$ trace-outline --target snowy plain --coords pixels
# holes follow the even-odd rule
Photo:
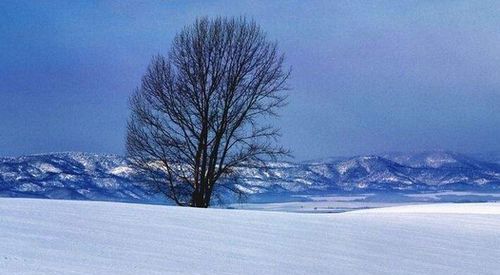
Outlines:
[[[234,203],[229,205],[229,208],[255,210],[275,211],[305,213],[334,213],[375,208],[423,204],[445,203],[494,202],[500,202],[500,193],[489,193],[454,191],[448,191],[446,192],[418,193],[369,193],[347,194],[313,195],[309,195],[291,196],[288,201],[281,201],[261,202],[257,203],[249,202]]]
[[[24,199],[0,198],[0,274],[497,274],[500,269],[500,203],[436,204],[381,208],[333,214],[315,214],[223,209],[194,209],[167,206],[100,202]]]

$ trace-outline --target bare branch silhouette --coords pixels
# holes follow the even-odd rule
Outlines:
[[[167,57],[159,55],[153,58],[140,86],[130,100],[132,113],[128,123],[127,150],[131,164],[145,175],[146,180],[178,205],[200,207],[209,207],[214,193],[222,189],[239,192],[237,186],[232,185],[230,180],[224,180],[234,175],[234,167],[253,165],[288,154],[288,150],[274,144],[279,134],[278,130],[269,125],[261,125],[263,120],[277,115],[278,109],[286,104],[286,82],[291,71],[284,68],[284,56],[278,52],[276,44],[268,41],[265,34],[255,22],[242,18],[200,18],[192,25],[185,28],[175,37],[170,53]]]

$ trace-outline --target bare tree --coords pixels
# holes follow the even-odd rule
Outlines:
[[[186,27],[176,36],[168,56],[154,56],[140,86],[130,100],[132,113],[128,123],[127,150],[130,161],[158,191],[163,193],[177,204],[182,206],[205,207],[209,206],[214,193],[223,189],[239,192],[235,185],[224,179],[234,175],[236,168],[275,159],[288,153],[283,147],[274,145],[279,133],[274,127],[262,123],[266,118],[278,115],[276,111],[285,104],[287,89],[285,83],[291,70],[283,68],[284,56],[278,52],[276,43],[268,41],[265,34],[255,22],[242,18],[197,19],[194,24]]]

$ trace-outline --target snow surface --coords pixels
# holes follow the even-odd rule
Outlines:
[[[500,269],[500,203],[470,204],[440,204],[411,206],[355,211],[338,214],[310,214],[221,209],[197,209],[152,205],[100,202],[21,199],[0,199],[0,274],[497,274]]]

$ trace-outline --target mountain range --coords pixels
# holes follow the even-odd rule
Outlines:
[[[463,191],[500,192],[500,164],[488,159],[499,159],[492,155],[477,157],[445,151],[433,151],[416,153],[390,153],[377,156],[373,155],[337,158],[300,162],[273,162],[262,168],[239,167],[236,171],[238,176],[235,186],[251,197],[280,197],[285,194],[319,194],[324,195],[341,193],[372,192],[408,192]],[[126,158],[115,155],[67,152],[15,157],[0,157],[0,197],[24,197],[144,202],[163,203],[164,199],[136,180],[135,171],[128,166]]]

